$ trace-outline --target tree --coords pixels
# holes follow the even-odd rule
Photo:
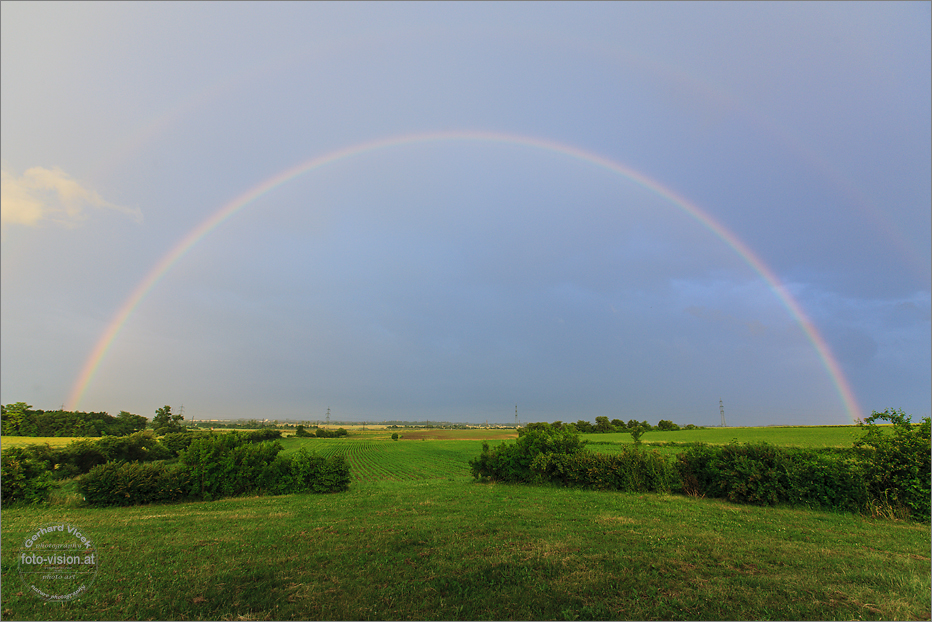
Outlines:
[[[156,414],[152,422],[156,434],[161,435],[174,432],[182,432],[186,429],[181,423],[183,420],[183,415],[179,414],[172,415],[171,410],[171,406],[167,405],[156,410]]]
[[[126,411],[121,411],[117,418],[118,420],[118,425],[119,435],[128,435],[145,429],[147,424],[146,418],[142,416],[132,414]]]
[[[399,437],[398,433],[392,433],[391,437],[392,439],[392,440],[396,441],[400,438]]]
[[[16,436],[21,434],[21,427],[25,420],[27,412],[33,408],[24,402],[18,402],[13,404],[5,405],[0,406],[0,420],[2,420],[2,424],[0,424],[0,431],[4,435]]]
[[[669,420],[660,420],[656,426],[658,430],[665,431],[674,431],[680,429],[678,425]]]
[[[622,431],[626,428],[626,424],[621,420],[616,418],[616,419],[611,420],[611,425],[618,431]]]
[[[578,432],[583,433],[590,433],[595,432],[595,427],[588,421],[583,420],[579,420],[575,425]]]
[[[595,419],[596,422],[595,429],[596,432],[603,433],[614,432],[615,430],[614,426],[610,423],[608,417],[604,416],[597,416]]]
[[[640,445],[640,438],[648,429],[641,425],[637,425],[627,430],[631,435],[636,445]]]

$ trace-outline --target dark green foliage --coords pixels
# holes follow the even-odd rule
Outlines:
[[[639,424],[637,424],[632,427],[627,428],[629,433],[630,433],[635,444],[640,444],[640,438],[648,429],[643,427]]]
[[[99,446],[97,441],[83,439],[72,442],[56,453],[55,460],[59,467],[56,472],[61,477],[73,477],[88,472],[94,467],[105,463],[109,460],[107,452]]]
[[[160,443],[175,456],[180,455],[181,452],[188,448],[195,437],[195,433],[186,430],[183,432],[173,432],[167,433],[159,439]]]
[[[278,470],[281,475],[274,489],[275,494],[286,494],[310,491],[316,493],[342,492],[348,490],[351,479],[350,467],[345,457],[340,455],[325,457],[320,456],[303,449],[289,456],[279,456]]]
[[[768,505],[786,503],[814,508],[854,511],[863,510],[867,497],[866,487],[850,450],[837,450],[787,449],[765,444],[732,444],[725,446],[712,446],[699,443],[688,446],[686,451],[677,456],[677,468],[680,474],[683,490],[688,494],[728,499],[735,502]]]
[[[314,435],[307,431],[303,425],[298,425],[296,429],[295,436],[298,437],[310,437]]]
[[[183,420],[183,415],[179,414],[172,414],[170,405],[166,405],[157,409],[152,421],[152,426],[157,435],[162,435],[175,432],[180,432],[184,431]]]
[[[188,496],[190,487],[189,474],[182,469],[169,467],[161,463],[117,462],[110,462],[97,466],[78,481],[78,489],[88,503],[95,506],[125,506],[152,503],[162,503],[182,500]]]
[[[702,480],[706,486],[696,491],[707,496],[725,498],[733,502],[772,505],[788,499],[788,484],[786,450],[765,443],[740,445],[733,443],[728,445],[714,448],[710,460],[706,451],[700,452],[700,461],[704,463],[705,471],[701,477],[697,477],[697,470],[688,468],[692,447],[681,455],[680,466],[684,480],[690,475]]]
[[[11,447],[3,450],[0,459],[0,489],[2,502],[21,501],[29,503],[39,503],[47,500],[50,490],[53,486],[52,475],[49,469],[49,464],[41,455],[41,446],[37,452],[33,447]]]
[[[192,497],[206,500],[249,493],[285,494],[303,492],[332,492],[346,490],[350,482],[349,465],[341,455],[325,458],[302,451],[290,456],[278,456],[282,448],[281,442],[260,440],[273,432],[280,435],[277,430],[260,430],[261,434],[255,432],[224,434],[194,440],[185,452],[181,453],[181,460],[190,477]]]
[[[787,452],[787,502],[794,505],[802,505],[807,507],[851,511],[859,511],[864,508],[867,500],[867,488],[850,450],[815,450],[791,449]]]
[[[541,453],[535,458],[531,467],[543,480],[591,489],[631,492],[668,492],[679,487],[680,479],[675,467],[658,452],[626,447],[621,454],[600,454],[583,451],[570,454]]]
[[[104,412],[87,413],[83,412],[33,410],[31,406],[23,402],[0,406],[2,422],[2,434],[15,436],[54,437],[84,436],[97,437],[105,435],[124,436],[145,429],[147,422],[146,418],[123,411],[115,418]]]
[[[655,428],[660,431],[675,431],[680,429],[680,426],[673,422],[669,420],[660,420]]]
[[[280,442],[249,443],[244,433],[229,433],[194,440],[181,455],[181,461],[191,476],[192,495],[206,500],[269,488],[270,483],[274,482],[275,469],[271,466],[281,448]]]
[[[391,438],[392,440],[397,441],[399,440],[399,436],[398,433],[392,433]]]
[[[335,430],[332,430],[324,428],[318,428],[315,435],[319,438],[335,438],[344,436],[348,436],[348,432],[343,428],[339,428]]]
[[[611,423],[607,417],[603,416],[597,416],[595,419],[596,423],[595,427],[595,431],[599,433],[611,433],[616,431],[615,427]]]
[[[272,428],[263,428],[257,430],[245,432],[245,438],[247,442],[260,442],[264,441],[277,440],[282,438],[282,434],[280,430]]]
[[[519,429],[519,437],[515,443],[501,443],[493,449],[484,441],[481,455],[469,462],[472,475],[478,479],[489,479],[512,482],[526,482],[540,479],[539,475],[531,469],[532,462],[540,453],[561,454],[571,454],[582,450],[584,444],[571,426],[556,428],[546,423],[534,423],[523,429]]]
[[[144,430],[125,437],[118,437],[110,436],[102,438],[97,442],[97,446],[106,456],[108,460],[129,462],[138,461],[142,462],[167,459],[173,457],[173,453],[156,439],[152,431]]]
[[[588,421],[582,420],[578,420],[575,425],[575,426],[579,433],[592,433],[596,431],[596,428]]]
[[[900,410],[889,409],[881,413],[875,412],[860,425],[864,431],[863,437],[853,444],[861,465],[864,480],[870,498],[897,506],[905,506],[916,520],[930,521],[930,499],[932,492],[932,466],[930,462],[930,417],[925,417],[918,426],[911,423],[911,417]],[[893,425],[892,434],[886,433],[876,425],[876,421],[887,421]]]

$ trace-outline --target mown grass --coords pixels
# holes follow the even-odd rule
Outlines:
[[[2,613],[5,619],[827,619],[926,619],[930,610],[929,527],[914,523],[872,520],[854,515],[753,507],[687,497],[590,492],[558,488],[474,483],[468,476],[442,479],[355,483],[349,493],[255,498],[116,509],[38,507],[3,508]],[[67,604],[47,604],[22,593],[16,566],[16,547],[33,526],[48,521],[67,521],[96,536],[101,570],[89,594]]]

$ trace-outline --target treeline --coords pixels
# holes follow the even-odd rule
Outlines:
[[[469,462],[473,477],[509,482],[546,483],[595,489],[634,492],[677,492],[700,497],[721,498],[734,502],[766,505],[787,504],[826,509],[863,512],[872,516],[930,521],[932,486],[930,418],[926,417],[917,426],[901,411],[875,412],[861,424],[864,434],[848,449],[790,449],[759,443],[713,446],[700,443],[690,444],[671,461],[655,450],[647,451],[636,445],[624,447],[620,454],[600,454],[587,451],[574,426],[537,423],[520,430],[516,443],[503,443],[492,449],[486,441],[479,456]],[[877,421],[893,423],[892,434],[880,430]]]
[[[285,494],[300,492],[333,492],[346,490],[350,482],[349,465],[342,456],[325,458],[303,450],[291,455],[281,456],[281,431],[265,429],[252,432],[233,432],[217,434],[198,432],[175,432],[157,438],[151,429],[122,437],[105,437],[97,441],[82,439],[59,449],[44,445],[6,448],[2,453],[2,502],[21,501],[36,503],[46,501],[56,480],[78,477],[77,487],[88,503],[97,506],[138,504],[187,500],[207,500],[250,493]]]
[[[80,412],[60,410],[50,411],[35,409],[23,402],[0,406],[0,431],[3,435],[37,437],[65,437],[80,436],[85,437],[118,436],[126,436],[145,429],[148,423],[147,418],[124,411],[115,417],[105,412]]]
[[[332,430],[315,426],[309,426],[317,429],[313,432],[308,430],[302,425],[298,425],[295,432],[295,437],[310,438],[314,437],[319,438],[336,438],[348,436],[348,432],[343,427]]]
[[[657,425],[653,426],[645,420],[640,422],[634,419],[630,419],[627,423],[619,419],[610,419],[605,416],[595,417],[595,424],[585,420],[580,420],[574,423],[564,423],[560,421],[553,422],[552,426],[558,428],[570,426],[580,433],[601,433],[630,432],[637,429],[643,432],[656,430],[660,431],[691,430],[700,428],[692,424],[681,426],[669,420],[660,420]]]

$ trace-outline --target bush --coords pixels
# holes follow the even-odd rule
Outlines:
[[[127,436],[118,437],[114,436],[106,436],[97,441],[97,446],[109,461],[141,462],[167,459],[173,457],[172,452],[159,442],[152,430],[144,430]]]
[[[3,450],[0,460],[0,478],[2,482],[0,486],[0,498],[1,502],[23,501],[29,503],[40,503],[47,500],[50,490],[53,486],[52,475],[49,469],[49,463],[42,459],[32,447],[11,447]]]
[[[724,498],[734,502],[768,505],[786,503],[816,508],[850,511],[858,511],[864,508],[867,497],[863,478],[850,450],[787,449],[766,444],[734,444],[718,447],[698,443],[687,446],[686,451],[678,455],[676,464],[684,492],[691,495]]]
[[[307,431],[303,425],[298,425],[296,429],[295,436],[298,437],[311,437],[314,435]]]
[[[318,428],[315,435],[319,438],[335,438],[344,436],[348,436],[348,432],[343,428],[339,428],[335,430],[331,430],[324,428]]]
[[[531,464],[539,454],[546,453],[559,455],[576,453],[582,450],[583,444],[573,427],[567,426],[556,428],[547,423],[534,423],[523,429],[519,429],[519,437],[515,443],[501,443],[492,450],[487,442],[483,442],[481,455],[469,462],[471,473],[477,479],[490,479],[513,482],[523,482],[539,480],[541,475],[531,469]]]
[[[277,470],[281,477],[273,491],[277,494],[299,493],[308,491],[318,493],[340,492],[348,490],[351,479],[350,467],[344,456],[336,455],[329,457],[323,457],[313,453],[309,453],[302,449],[294,454],[287,456],[279,456]]]
[[[272,428],[265,428],[257,430],[243,433],[247,442],[256,443],[266,441],[277,440],[282,438],[282,431]]]
[[[195,439],[181,455],[181,460],[191,479],[191,495],[207,500],[224,496],[233,496],[253,491],[273,489],[277,474],[273,463],[282,446],[279,441],[254,443],[248,443],[246,434],[232,433]]]
[[[892,510],[905,509],[915,520],[930,521],[930,498],[932,494],[932,464],[930,460],[930,417],[925,417],[919,425],[911,424],[911,417],[900,410],[889,409],[881,413],[875,412],[861,424],[864,434],[854,445],[866,487],[870,503],[892,506]],[[874,423],[877,421],[889,421],[893,426],[892,434],[887,433]]]
[[[669,492],[680,487],[680,480],[676,467],[656,451],[644,451],[626,446],[620,454],[609,455],[582,451],[569,454],[542,453],[535,458],[531,467],[543,480],[567,485],[600,490],[611,490],[629,492]]]
[[[162,436],[159,441],[163,446],[175,456],[178,456],[183,451],[188,448],[196,435],[188,430],[183,432],[169,432]]]
[[[58,473],[63,477],[73,477],[87,473],[94,467],[108,462],[108,454],[99,446],[97,441],[83,439],[81,440],[73,441],[60,451],[56,457],[56,461],[59,465]]]
[[[190,487],[189,475],[181,469],[168,467],[161,463],[117,462],[109,462],[95,467],[78,481],[78,489],[89,505],[102,506],[125,506],[152,503],[161,503],[181,500],[188,496]]]
[[[787,450],[787,501],[792,504],[810,507],[848,511],[860,511],[865,507],[867,499],[867,489],[863,478],[853,458],[852,450],[830,450]]]

